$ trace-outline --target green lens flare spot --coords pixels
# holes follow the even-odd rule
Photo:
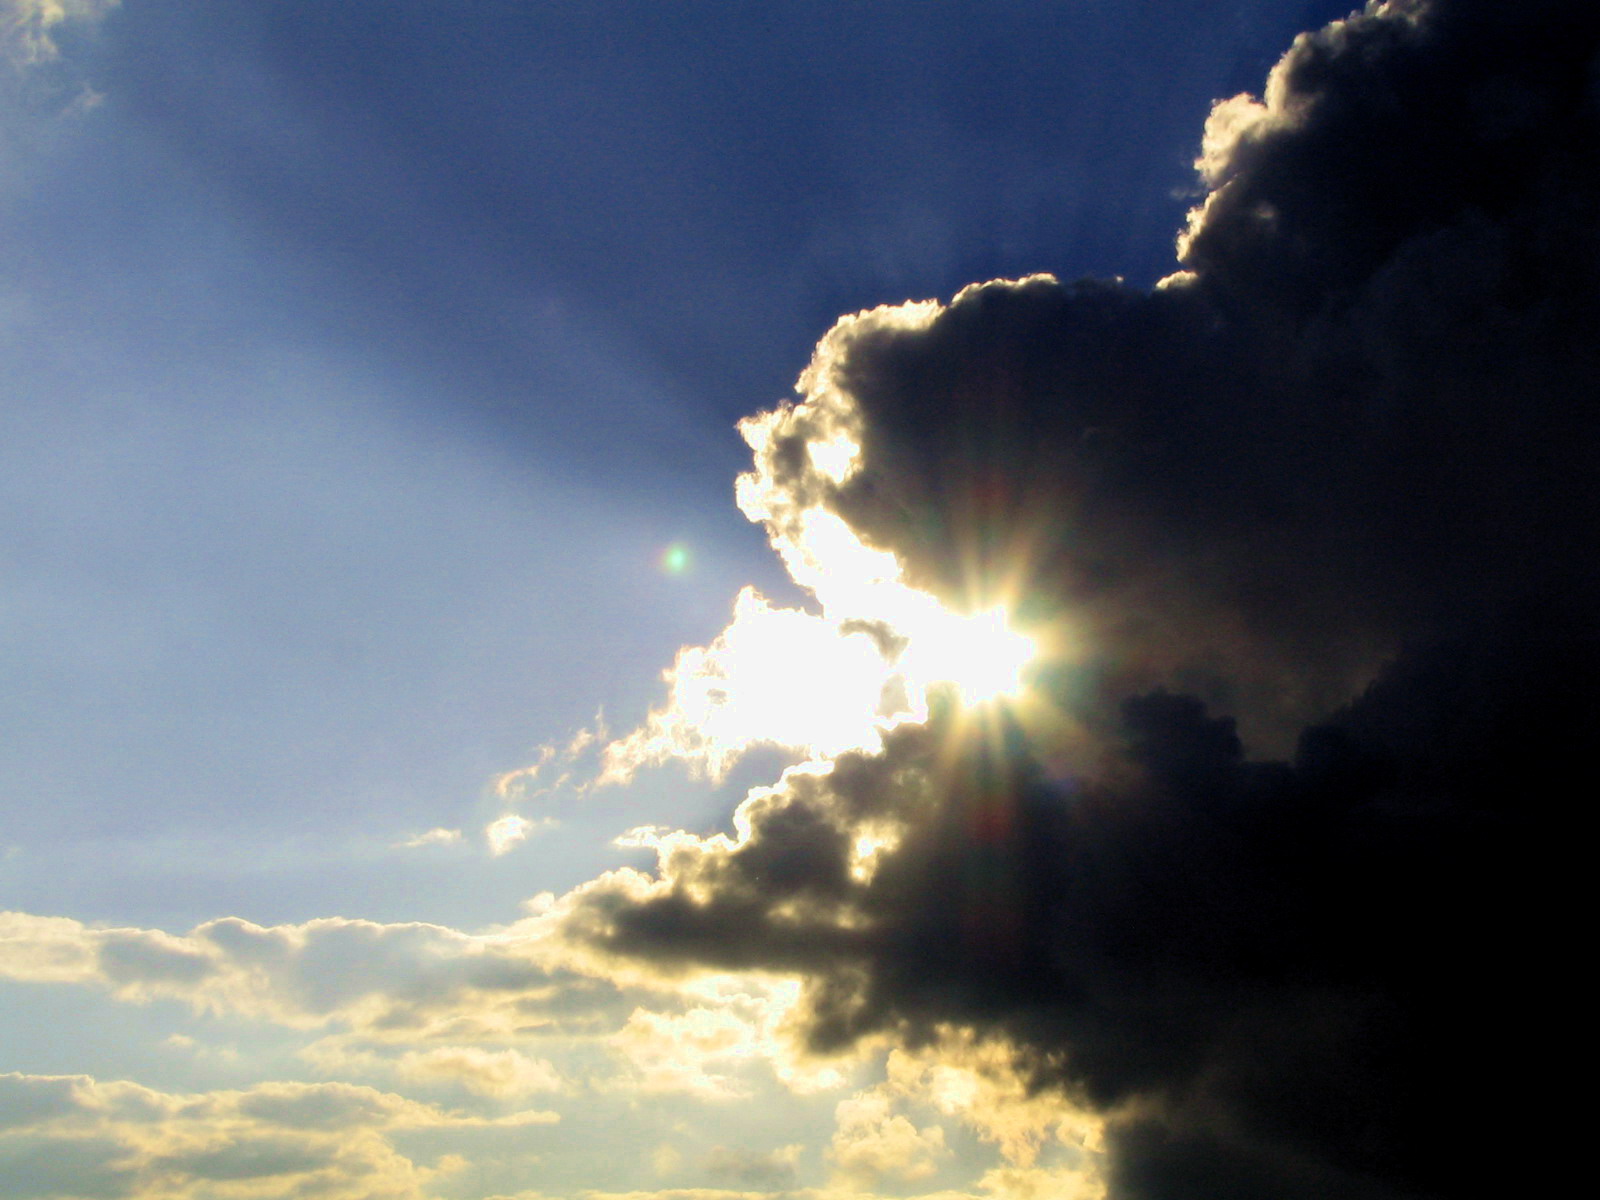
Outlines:
[[[660,555],[660,567],[668,576],[681,576],[689,570],[691,563],[691,556],[688,547],[682,543],[676,542],[668,546]]]

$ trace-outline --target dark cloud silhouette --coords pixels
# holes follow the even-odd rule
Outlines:
[[[1113,282],[1033,280],[971,288],[929,319],[880,312],[845,321],[823,342],[784,434],[758,450],[776,528],[805,506],[828,506],[927,585],[968,604],[1025,567],[1020,613],[1038,629],[1070,623],[1078,649],[1038,679],[1054,715],[1000,714],[984,725],[949,709],[821,775],[797,775],[746,803],[747,837],[673,845],[652,891],[619,879],[593,884],[571,916],[572,935],[662,964],[789,969],[806,978],[806,1035],[820,1053],[884,1030],[921,1044],[953,1026],[1008,1040],[1031,1079],[1108,1113],[1111,1186],[1120,1200],[1327,1196],[1381,1200],[1538,1190],[1553,1066],[1571,1048],[1554,930],[1569,907],[1558,798],[1592,793],[1600,638],[1595,632],[1600,302],[1600,10],[1590,3],[1444,1],[1384,4],[1297,42],[1272,74],[1263,102],[1225,101],[1212,113],[1201,167],[1211,192],[1179,244],[1185,272],[1148,295]],[[843,420],[862,446],[861,470],[842,481],[817,469],[805,443],[832,437]],[[899,839],[865,870],[853,855],[862,828]]]
[[[865,467],[841,488],[807,473],[803,455],[785,472],[779,444],[769,458],[799,493],[819,493],[871,540],[894,549],[920,578],[959,598],[1025,559],[1033,563],[1032,605],[1066,607],[1135,672],[1116,686],[1175,679],[1237,709],[1252,733],[1270,710],[1305,719],[1342,695],[1406,639],[1436,635],[1560,593],[1594,594],[1595,425],[1585,412],[1597,373],[1596,85],[1591,59],[1600,17],[1586,4],[1470,5],[1397,5],[1302,39],[1275,70],[1264,104],[1224,101],[1209,122],[1204,169],[1213,189],[1181,241],[1188,272],[1152,295],[1107,282],[1034,280],[969,289],[929,324],[863,318],[836,330],[818,351],[822,385],[842,392],[861,414]]]

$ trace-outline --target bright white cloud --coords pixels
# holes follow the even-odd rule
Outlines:
[[[891,556],[866,548],[830,514],[813,514],[803,523],[811,555],[838,568],[819,568],[818,578],[834,578],[817,595],[839,598],[820,614],[774,605],[750,587],[739,592],[730,624],[709,646],[684,648],[665,675],[669,699],[636,731],[606,747],[601,782],[625,782],[640,768],[680,758],[719,778],[736,758],[754,746],[779,746],[825,760],[848,751],[878,749],[886,731],[903,722],[927,719],[929,689],[946,684],[968,705],[1016,694],[1036,649],[1031,639],[1011,628],[1003,608],[968,615],[951,612],[931,596],[902,584]],[[817,544],[838,543],[830,549],[815,550]],[[848,588],[836,580],[855,579]]]
[[[885,731],[902,722],[927,720],[930,689],[948,686],[966,706],[1017,695],[1037,647],[1031,638],[1012,627],[1004,602],[1008,580],[975,580],[975,593],[991,597],[986,608],[974,613],[955,613],[930,594],[909,585],[894,554],[867,545],[828,505],[829,496],[860,469],[860,414],[834,374],[850,338],[869,328],[920,328],[944,310],[934,302],[881,308],[839,321],[798,383],[804,399],[742,421],[739,429],[754,453],[755,467],[737,479],[737,505],[750,520],[763,524],[790,577],[813,596],[821,612],[776,606],[750,587],[738,594],[730,624],[708,646],[684,648],[664,675],[669,697],[638,730],[606,746],[600,782],[623,782],[640,768],[679,758],[717,778],[750,747],[771,744],[824,760],[850,750],[876,750]]]
[[[665,676],[669,690],[667,705],[651,714],[645,726],[606,748],[604,780],[625,781],[637,768],[679,757],[718,777],[741,754],[755,745],[775,745],[826,756],[871,745],[882,722],[906,712],[886,690],[893,672],[871,637],[866,632],[848,633],[837,622],[796,609],[777,608],[749,587],[737,596],[732,623],[709,646],[685,648]]]
[[[491,855],[497,857],[502,856],[540,830],[552,827],[557,823],[554,818],[545,818],[535,821],[514,813],[507,813],[487,825],[484,832]]]
[[[517,814],[505,814],[485,827],[485,836],[492,855],[497,856],[505,854],[517,844],[526,839],[533,828],[533,822]]]

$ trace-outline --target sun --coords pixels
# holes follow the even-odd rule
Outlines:
[[[952,686],[964,704],[970,706],[1020,696],[1025,686],[1024,671],[1039,653],[1036,640],[1012,628],[1009,614],[1002,606],[974,614],[958,614],[936,604],[912,629],[907,630],[908,642],[902,661],[906,672],[925,687],[941,684]]]
[[[605,747],[601,783],[624,783],[637,769],[677,759],[716,779],[753,746],[775,746],[798,752],[806,764],[828,763],[847,751],[881,751],[884,736],[899,725],[929,721],[934,692],[977,714],[1001,704],[1020,704],[1027,691],[1028,669],[1041,652],[1037,640],[1014,627],[1009,604],[991,602],[1008,593],[1001,580],[973,580],[972,593],[992,601],[976,612],[957,611],[907,580],[902,563],[890,549],[870,544],[825,498],[857,473],[863,452],[852,410],[811,403],[777,408],[739,426],[756,455],[756,469],[738,477],[737,504],[747,517],[764,524],[789,576],[811,599],[804,607],[780,607],[749,586],[738,594],[731,622],[708,645],[684,647],[664,676],[669,696],[633,732]],[[781,447],[805,446],[804,468],[814,486],[791,490],[793,463]],[[691,566],[687,547],[677,542],[662,554],[661,568],[678,575]]]
[[[849,751],[877,751],[889,731],[902,724],[927,722],[933,693],[952,694],[966,710],[1018,700],[1026,690],[1028,668],[1040,651],[1035,639],[1014,628],[1005,604],[970,613],[955,612],[933,595],[907,584],[893,554],[866,545],[833,513],[811,513],[791,542],[779,548],[793,577],[815,597],[817,609],[778,606],[747,586],[736,599],[732,621],[709,645],[684,648],[664,677],[670,694],[638,730],[606,748],[605,781],[622,782],[638,768],[678,758],[717,778],[745,751],[760,745],[786,747],[811,760],[830,760]]]

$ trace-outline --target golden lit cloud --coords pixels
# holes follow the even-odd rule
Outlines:
[[[523,1128],[557,1122],[555,1113],[528,1111],[487,1118],[452,1112],[376,1089],[340,1083],[262,1083],[248,1089],[179,1094],[85,1076],[49,1076],[0,1074],[0,1173],[25,1194],[59,1196],[102,1195],[137,1200],[212,1200],[314,1196],[337,1200],[423,1200],[434,1193],[428,1184],[451,1165],[444,1159],[430,1169],[398,1151],[390,1135],[405,1131]]]
[[[333,1024],[415,1037],[442,1022],[457,1027],[466,1020],[483,1033],[530,1023],[529,1005],[558,986],[529,937],[506,934],[473,935],[424,923],[387,924],[329,917],[299,925],[262,926],[231,917],[208,922],[182,936],[141,928],[97,928],[73,920],[0,912],[0,979],[39,983],[76,983],[102,988],[124,1001],[180,1000],[201,1011],[242,1015],[294,1028],[314,1029]]]
[[[837,1127],[828,1156],[841,1177],[853,1183],[873,1186],[884,1180],[912,1181],[926,1178],[938,1171],[939,1161],[949,1155],[942,1128],[934,1125],[918,1129],[906,1116],[892,1112],[893,1099],[881,1089],[872,1089],[840,1102],[836,1108]]]
[[[637,1009],[611,1043],[634,1065],[638,1075],[633,1086],[644,1092],[684,1093],[712,1099],[728,1099],[751,1094],[750,1084],[739,1076],[739,1068],[761,1059],[766,1049],[759,1025],[727,1008],[699,1007],[677,1016]]]
[[[894,1095],[923,1102],[942,1114],[959,1119],[986,1141],[996,1143],[1009,1164],[1032,1168],[1046,1146],[1067,1147],[1079,1154],[1081,1170],[1092,1177],[1103,1140],[1103,1120],[1092,1112],[1074,1106],[1057,1093],[1040,1093],[1016,1070],[1014,1050],[999,1041],[980,1042],[969,1033],[947,1030],[939,1043],[914,1050],[896,1048],[888,1055],[886,1091]]]
[[[392,1047],[340,1037],[323,1038],[300,1051],[298,1055],[325,1075],[383,1076],[422,1085],[452,1084],[476,1095],[504,1099],[566,1092],[570,1086],[549,1060],[530,1057],[511,1047],[492,1049],[477,1045],[443,1045],[395,1053]]]
[[[1106,1194],[1106,1184],[1099,1172],[1072,1166],[1059,1166],[1047,1168],[1005,1166],[986,1171],[977,1184],[987,1200],[1103,1200]]]

